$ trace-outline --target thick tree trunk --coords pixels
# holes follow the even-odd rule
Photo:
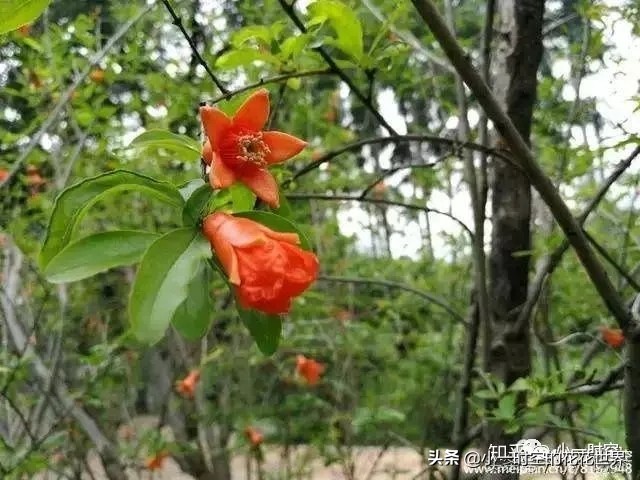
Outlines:
[[[530,336],[528,323],[521,329],[514,329],[517,317],[512,312],[526,300],[530,257],[525,253],[531,249],[531,189],[527,178],[517,169],[501,161],[494,161],[491,186],[492,194],[492,246],[490,258],[490,299],[494,322],[488,369],[506,384],[511,384],[517,379],[529,375],[531,368]],[[542,29],[544,0],[497,0],[497,48],[494,67],[494,91],[522,136],[529,143],[533,109],[536,99],[537,71],[542,55]],[[506,445],[518,440],[507,434],[500,428],[494,425],[487,430],[487,443]],[[497,139],[498,146],[504,148],[502,141]]]

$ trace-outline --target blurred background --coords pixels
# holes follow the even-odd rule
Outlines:
[[[308,236],[321,262],[321,276],[313,288],[295,302],[279,349],[271,358],[261,354],[237,317],[222,279],[212,281],[212,327],[201,342],[188,342],[172,331],[154,347],[141,347],[122,337],[128,328],[127,301],[136,266],[115,269],[77,283],[54,285],[43,279],[36,260],[56,195],[83,178],[122,167],[179,185],[202,175],[198,155],[131,141],[146,130],[163,129],[202,141],[198,103],[219,100],[220,94],[161,2],[53,0],[38,20],[0,38],[0,180],[9,179],[0,189],[0,454],[2,479],[104,478],[289,479],[316,478],[455,478],[463,474],[452,466],[429,465],[429,450],[482,448],[488,444],[537,437],[547,444],[625,443],[620,384],[624,340],[572,251],[566,253],[541,285],[530,310],[516,328],[517,338],[506,337],[506,356],[497,358],[491,342],[514,320],[549,256],[564,240],[538,196],[494,196],[519,184],[499,155],[508,156],[472,95],[458,83],[451,66],[409,1],[366,0],[299,2],[219,0],[174,1],[173,6],[198,50],[230,91],[264,80],[271,95],[270,127],[308,140],[307,150],[275,171],[294,217]],[[548,0],[542,8],[533,43],[510,52],[508,1],[488,2],[496,12],[487,44],[486,1],[447,0],[440,4],[477,66],[493,64],[488,76],[497,95],[519,116],[518,128],[530,137],[537,159],[576,214],[584,211],[617,166],[625,170],[589,217],[587,229],[616,288],[625,299],[640,291],[639,169],[631,163],[637,152],[640,2],[631,1]],[[121,192],[98,201],[80,227],[83,232],[117,228],[164,232],[181,224],[177,213],[136,193]],[[303,355],[324,365],[319,383],[312,384],[297,370],[296,355]],[[200,373],[193,398],[179,393],[174,386],[196,368]],[[527,105],[510,104],[508,93],[532,87],[537,93]],[[489,305],[478,304],[478,264],[489,265],[480,281],[489,288]],[[249,92],[242,92],[217,106],[232,113]],[[484,328],[487,314],[495,319],[493,332]]]

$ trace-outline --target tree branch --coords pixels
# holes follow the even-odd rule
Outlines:
[[[25,149],[17,159],[13,165],[4,181],[0,181],[0,189],[7,185],[19,170],[22,164],[38,144],[44,135],[54,123],[63,109],[70,100],[75,90],[88,76],[96,64],[100,62],[117,42],[127,33],[132,26],[136,23],[149,11],[156,5],[152,3],[146,6],[127,22],[121,26],[119,30],[107,41],[103,48],[90,59],[89,63],[82,72],[78,75],[67,89],[60,97],[58,101],[49,114],[38,131],[34,135]]]
[[[361,284],[378,285],[390,288],[403,290],[411,293],[439,306],[453,317],[458,322],[468,326],[468,322],[446,302],[438,297],[432,294],[398,282],[384,280],[380,280],[368,278],[350,277],[323,275],[319,275],[317,279],[321,281],[341,283]]]
[[[181,18],[178,16],[168,0],[161,0],[172,18],[173,22],[172,23],[178,27],[187,42],[198,62],[205,70],[221,93],[226,94],[229,92],[220,80],[215,75],[207,63],[200,54],[193,40],[184,27]]]
[[[301,78],[319,75],[333,75],[336,73],[330,69],[314,69],[310,70],[297,72],[290,72],[260,80],[256,82],[240,88],[236,90],[230,91],[208,102],[209,104],[214,105],[224,100],[228,100],[234,96],[247,91],[269,84],[277,83],[296,78]]]
[[[321,45],[313,49],[317,51],[331,69],[334,72],[339,76],[341,80],[345,82],[354,95],[361,101],[374,116],[379,123],[392,135],[398,135],[394,128],[389,124],[366,96],[355,84],[345,72],[338,65],[331,56]],[[307,33],[307,29],[295,12],[293,4],[289,4],[286,0],[278,0],[284,12],[289,16],[300,32]]]
[[[314,170],[323,164],[344,153],[358,150],[367,145],[376,144],[380,144],[412,142],[429,143],[449,146],[452,150],[463,149],[468,149],[485,153],[514,164],[514,160],[505,152],[494,149],[472,142],[461,142],[455,139],[436,136],[434,135],[424,135],[410,134],[408,135],[396,135],[385,137],[376,137],[360,140],[350,144],[345,145],[335,150],[328,152],[318,159],[303,167],[292,175],[290,180],[283,182],[283,187]]]
[[[516,161],[522,168],[533,185],[547,205],[573,247],[603,301],[622,329],[628,332],[632,329],[638,330],[631,318],[623,300],[618,294],[608,277],[605,270],[592,249],[578,222],[573,216],[551,181],[537,163],[533,154],[513,123],[501,107],[484,80],[472,65],[469,57],[463,50],[448,28],[434,3],[430,0],[412,0],[412,2],[458,72],[477,99],[515,156]]]
[[[422,211],[426,213],[433,213],[447,217],[454,221],[464,229],[469,235],[470,239],[474,239],[474,234],[468,226],[459,219],[447,212],[427,207],[383,199],[363,198],[359,196],[353,196],[336,194],[335,195],[310,193],[293,193],[285,195],[289,199],[313,199],[329,201],[352,201],[370,203],[391,206],[395,206],[408,209]]]
[[[585,235],[586,235],[589,241],[594,247],[599,254],[626,280],[628,284],[632,286],[636,291],[640,293],[640,286],[630,274],[620,265],[618,263],[607,251],[592,235],[585,231]]]
[[[427,169],[432,168],[444,161],[445,157],[442,157],[437,160],[433,162],[425,163],[411,163],[399,165],[398,166],[383,170],[376,178],[373,182],[370,183],[365,187],[360,195],[360,198],[365,198],[375,187],[378,184],[382,181],[387,177],[390,176],[399,171],[407,169]]]
[[[551,254],[546,257],[530,285],[529,292],[527,300],[518,313],[518,319],[516,323],[516,328],[521,327],[527,320],[536,304],[546,280],[556,269],[569,247],[569,241],[565,238],[560,246],[557,247]],[[640,154],[640,146],[637,146],[627,158],[619,163],[603,184],[598,191],[578,217],[579,225],[582,227],[590,215],[598,206],[603,199],[610,188],[626,170],[630,167],[633,162]]]
[[[52,383],[52,374],[28,340],[26,333],[10,300],[18,295],[18,286],[17,279],[7,279],[6,288],[0,292],[0,305],[4,314],[4,322],[10,339],[15,350],[22,352],[31,359],[33,370],[39,384],[44,386],[53,385],[51,392],[58,402],[67,410],[94,445],[98,453],[103,460],[108,477],[112,480],[125,480],[126,476],[123,465],[119,461],[116,449],[105,435],[92,417],[83,409],[77,405],[64,384],[59,381]],[[21,264],[22,258],[20,252],[15,261]]]

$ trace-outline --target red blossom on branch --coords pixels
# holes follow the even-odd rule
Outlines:
[[[181,395],[186,398],[190,398],[190,399],[194,397],[196,388],[198,384],[200,377],[200,372],[198,369],[194,369],[183,379],[176,382],[176,391]]]
[[[302,294],[315,280],[318,274],[319,264],[314,254],[299,247],[299,236],[294,233],[276,232],[257,222],[219,212],[206,216],[203,223],[203,233],[210,242],[224,269],[235,289],[240,305],[245,308],[250,308],[270,314],[283,314],[289,311],[292,299]]]
[[[318,362],[312,358],[305,357],[304,355],[297,355],[296,360],[296,371],[298,375],[305,379],[307,384],[313,386],[319,383],[320,378],[324,372],[325,367],[322,363]]]
[[[205,163],[211,166],[209,177],[212,188],[225,188],[237,182],[243,183],[268,205],[275,207],[279,205],[278,184],[266,167],[286,161],[303,150],[307,143],[289,134],[277,131],[263,131],[269,117],[270,109],[268,91],[263,88],[254,93],[243,103],[231,118],[216,107],[204,106],[200,108],[200,114],[207,139],[203,146],[202,156]]]

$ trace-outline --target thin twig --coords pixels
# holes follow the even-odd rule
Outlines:
[[[283,74],[262,79],[256,82],[226,93],[215,98],[207,103],[211,105],[214,105],[224,100],[228,100],[234,96],[268,84],[279,83],[290,79],[324,75],[335,75],[335,72],[330,69],[315,69],[303,71],[283,73]]]
[[[526,302],[519,311],[515,329],[521,328],[528,319],[539,298],[546,280],[556,269],[569,247],[568,239],[564,239],[561,245],[556,248],[542,263],[530,285],[529,291]],[[640,155],[640,144],[631,153],[626,159],[620,162],[609,176],[596,194],[591,200],[578,217],[578,222],[580,226],[584,225],[589,216],[598,206],[603,199],[610,188],[619,178],[632,164],[635,159]]]
[[[629,285],[633,287],[637,291],[635,292],[640,292],[640,284],[627,272],[625,270],[607,251],[594,237],[585,230],[585,234],[590,242],[594,247],[599,254],[627,281]]]
[[[325,194],[301,192],[302,193],[291,193],[286,195],[288,199],[296,200],[297,199],[313,199],[329,201],[350,201],[363,202],[391,206],[395,206],[412,210],[422,211],[426,213],[433,213],[444,216],[451,219],[463,228],[472,240],[474,238],[474,234],[470,228],[462,221],[448,212],[423,206],[405,203],[396,201],[381,199],[377,199],[365,197],[336,194]]]
[[[341,80],[345,82],[351,91],[374,116],[379,123],[392,135],[397,135],[396,130],[389,124],[375,107],[372,102],[368,100],[366,95],[360,90],[342,68],[336,63],[328,52],[321,45],[314,48],[335,73],[339,76]],[[293,4],[289,4],[286,0],[278,0],[283,10],[290,18],[299,30],[303,33],[307,33],[307,29],[296,13]]]
[[[293,174],[291,180],[283,182],[283,187],[314,170],[323,164],[344,153],[359,150],[366,145],[396,143],[414,142],[429,143],[450,146],[454,151],[457,149],[469,149],[475,151],[484,152],[502,159],[513,164],[513,159],[509,156],[508,152],[504,152],[471,142],[461,142],[455,139],[430,135],[408,134],[410,135],[396,135],[384,137],[376,137],[360,140],[350,144],[345,145],[335,150],[326,153],[321,157],[305,166]]]
[[[375,187],[378,184],[387,177],[405,169],[427,169],[435,167],[447,158],[444,156],[433,162],[425,163],[409,163],[400,165],[384,170],[376,177],[374,181],[370,183],[365,187],[360,195],[360,198],[365,198]]]
[[[482,238],[482,252],[478,251],[486,259],[486,255],[484,251],[484,225],[486,217],[486,207],[489,189],[488,184],[488,156],[486,152],[479,152],[479,166],[477,174],[478,206],[478,213],[482,216],[474,221],[475,234]],[[490,86],[490,75],[492,44],[494,30],[495,0],[487,0],[484,21],[481,43],[482,62],[481,67],[481,75],[486,84]],[[490,365],[490,348],[493,335],[493,328],[490,308],[488,307],[489,301],[488,287],[485,281],[483,290],[478,291],[480,306],[482,337],[482,360],[483,368],[488,372]],[[478,127],[478,143],[484,147],[489,146],[488,118],[486,112],[481,109]],[[486,264],[484,268],[486,277]]]
[[[604,303],[623,330],[636,329],[623,300],[615,289],[603,267],[582,231],[579,224],[549,178],[538,164],[534,155],[507,114],[471,62],[469,57],[452,34],[432,0],[411,0],[415,7],[458,72],[477,99],[514,155],[518,163],[549,208],[555,219],[563,230]]]
[[[172,23],[177,26],[183,35],[192,51],[193,55],[195,56],[199,63],[205,70],[216,86],[222,94],[227,94],[229,92],[220,80],[215,75],[207,63],[203,58],[199,52],[198,49],[193,40],[186,30],[180,17],[178,16],[168,0],[161,0],[172,18]]]
[[[8,175],[4,181],[0,182],[0,189],[9,184],[11,180],[17,173],[23,163],[57,119],[62,110],[71,99],[74,92],[77,88],[88,76],[93,69],[95,65],[99,63],[113,47],[129,30],[132,26],[136,23],[149,11],[153,8],[155,4],[149,4],[142,9],[132,18],[127,22],[121,26],[119,30],[107,41],[103,48],[92,57],[83,71],[78,75],[67,89],[62,95],[45,120],[40,128],[33,136],[25,149],[14,163]]]
[[[432,294],[398,282],[368,278],[323,275],[319,275],[317,280],[322,281],[342,283],[378,285],[390,288],[403,290],[411,293],[439,306],[452,316],[458,322],[466,325],[469,323],[460,314],[453,309],[453,307],[438,297]]]

